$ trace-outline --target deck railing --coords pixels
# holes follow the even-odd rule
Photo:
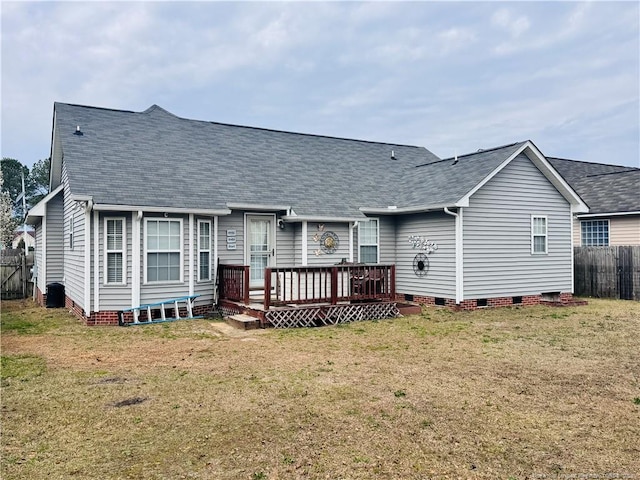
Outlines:
[[[220,264],[218,273],[219,277],[219,295],[221,299],[225,299],[233,301],[243,302],[245,304],[249,304],[249,266],[241,265],[232,265]]]
[[[330,266],[310,266],[266,268],[264,284],[264,309],[268,310],[271,306],[322,303],[336,304],[340,302],[391,300],[395,299],[395,265],[342,264]],[[228,265],[220,264],[219,269],[219,291],[221,299],[229,300],[249,304],[249,266],[241,265]]]
[[[274,292],[264,297],[264,308],[268,310],[271,305],[305,304],[312,303],[329,303],[333,305],[343,301],[388,300],[395,298],[395,265],[370,265],[359,264],[351,265],[289,267],[265,268],[265,292]]]

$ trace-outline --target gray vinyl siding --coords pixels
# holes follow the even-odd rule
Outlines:
[[[285,224],[284,229],[276,228],[276,263],[278,267],[287,267],[296,265],[296,253],[295,232],[296,224]]]
[[[132,269],[132,218],[130,213],[126,212],[111,212],[107,214],[100,214],[99,219],[99,275],[99,307],[101,311],[119,310],[131,307]],[[122,285],[105,284],[105,233],[104,228],[105,218],[124,218],[125,222],[126,245],[125,260],[125,277],[126,283]]]
[[[46,210],[47,213],[45,218],[47,234],[46,243],[46,279],[43,279],[45,288],[47,283],[56,282],[62,282],[65,276],[64,267],[64,237],[63,232],[64,220],[64,215],[63,194],[58,194],[47,203]]]
[[[379,222],[379,262],[383,264],[391,264],[396,262],[396,221],[395,217],[389,216],[382,216],[378,218]],[[357,259],[357,255],[353,258]]]
[[[219,235],[218,239],[219,247],[218,253],[220,264],[245,265],[244,254],[244,212],[240,211],[234,211],[229,215],[219,217]],[[227,230],[236,230],[236,250],[227,250]]]
[[[85,309],[84,300],[85,270],[84,266],[85,232],[85,212],[71,197],[65,165],[63,162],[62,173],[62,181],[64,185],[63,241],[63,252],[64,257],[63,268],[65,294],[78,305]],[[47,276],[49,280],[50,268],[57,263],[49,257],[49,245],[47,245]],[[70,228],[70,222],[73,217],[74,227],[74,244],[72,249],[69,240]],[[46,232],[54,231],[53,226],[48,223]]]
[[[343,258],[348,260],[349,256],[349,223],[323,223],[324,230],[319,230],[318,226],[322,224],[318,222],[308,222],[307,239],[308,253],[308,257],[307,261],[309,266],[317,266],[332,265],[341,262]],[[338,236],[338,247],[335,252],[330,254],[321,250],[319,239],[323,234],[330,231],[334,233]],[[317,233],[318,240],[313,240]],[[317,250],[320,250],[320,254],[316,255]]]
[[[569,204],[526,156],[522,153],[470,198],[470,206],[464,209],[463,216],[464,234],[464,299],[530,295],[556,291],[571,292],[572,280],[571,216]],[[547,216],[548,254],[531,254],[531,219],[532,215]]]
[[[455,298],[455,221],[453,217],[444,213],[437,212],[398,217],[397,221],[396,254],[396,291],[401,294],[407,294],[448,298]],[[413,248],[408,240],[413,235],[424,237],[436,243],[439,249],[427,256],[429,263],[429,270],[425,276],[419,277],[415,274],[413,267],[414,257],[422,251]]]

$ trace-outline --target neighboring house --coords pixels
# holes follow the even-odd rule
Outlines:
[[[42,303],[49,283],[58,281],[65,285],[66,305],[91,323],[116,323],[118,310],[186,295],[200,295],[198,307],[207,308],[215,301],[217,265],[247,265],[249,287],[267,289],[268,268],[296,267],[299,276],[319,265],[354,264],[393,265],[394,298],[466,308],[485,306],[538,303],[544,299],[571,299],[573,277],[572,273],[571,212],[587,213],[587,206],[530,140],[443,160],[421,147],[293,133],[179,118],[155,105],[142,113],[57,103],[54,107],[51,155],[50,193],[29,212],[29,221],[36,227],[37,295]]]
[[[589,208],[589,212],[576,213],[574,217],[574,246],[597,246],[640,245],[640,168],[596,163],[548,157],[549,161],[580,196]]]
[[[25,247],[24,247],[27,252],[31,249],[35,248],[35,234],[33,230],[26,229],[26,234],[21,228],[15,231],[13,239],[11,248],[18,249],[21,241],[24,241]]]

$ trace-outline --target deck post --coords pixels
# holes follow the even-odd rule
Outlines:
[[[265,268],[264,273],[264,307],[265,311],[269,310],[270,305],[271,287],[271,282],[272,268]]]
[[[244,304],[247,305],[249,304],[250,296],[250,292],[249,288],[250,280],[249,276],[250,272],[249,271],[250,267],[248,266],[244,266],[243,273],[243,296]]]
[[[390,291],[391,301],[395,301],[396,299],[396,266],[394,263],[390,268]]]
[[[336,266],[332,266],[334,267],[331,267],[331,291],[330,302],[332,305],[336,305],[338,296],[337,287],[338,283],[337,279],[338,275],[338,269]]]

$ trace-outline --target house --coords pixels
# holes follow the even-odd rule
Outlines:
[[[225,299],[246,305],[252,295],[262,294],[268,322],[282,313],[270,304],[273,295],[281,305],[313,303],[343,304],[342,300],[411,300],[416,302],[470,308],[571,299],[572,277],[571,215],[588,211],[586,204],[531,141],[524,141],[443,160],[422,147],[287,132],[180,118],[157,106],[138,112],[54,103],[49,194],[29,212],[29,221],[36,228],[37,296],[44,303],[48,284],[58,282],[65,286],[65,304],[89,324],[116,323],[119,311],[176,297],[199,295],[195,308],[200,312]]]
[[[640,168],[603,164],[550,157],[547,159],[580,196],[589,207],[589,212],[576,213],[574,220],[574,246],[599,246],[640,245]]]
[[[11,247],[13,249],[19,249],[21,242],[24,244],[24,250],[28,252],[35,248],[35,240],[34,231],[27,228],[26,230],[21,227],[16,229],[13,236]]]

